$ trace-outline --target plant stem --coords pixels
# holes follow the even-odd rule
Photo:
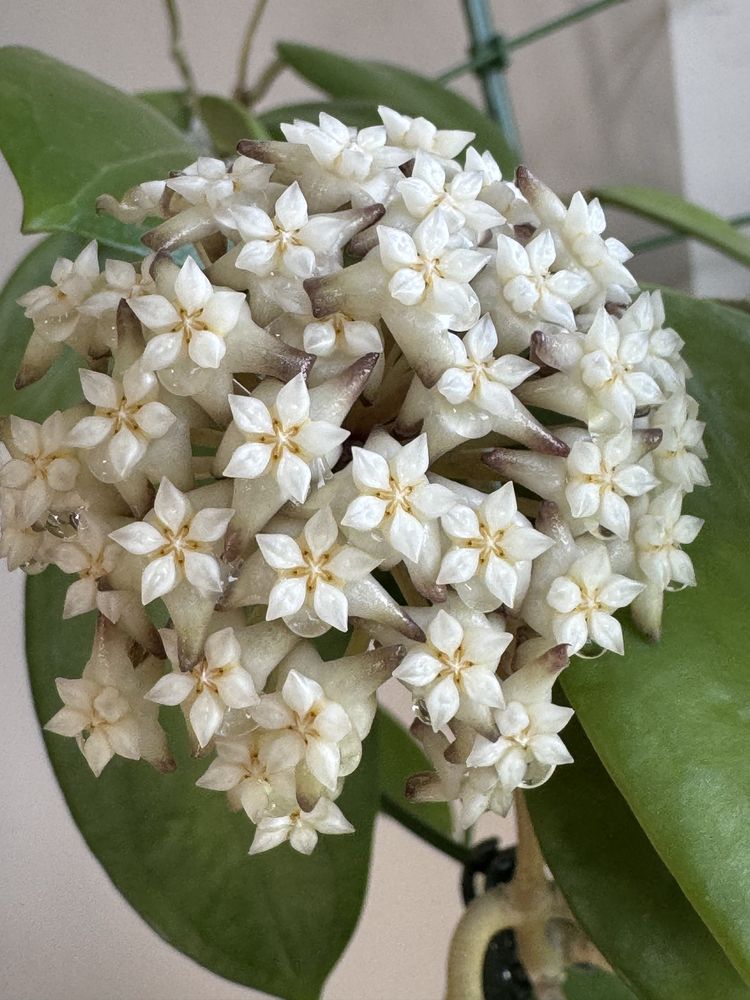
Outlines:
[[[185,87],[187,98],[193,118],[197,120],[201,119],[199,100],[195,78],[184,47],[181,19],[176,0],[164,0],[169,24],[172,59],[177,67]]]
[[[495,51],[495,60],[476,68],[481,84],[488,113],[500,126],[510,146],[514,149],[519,150],[519,138],[506,78],[502,61],[502,37],[495,32],[489,0],[462,0],[467,24],[472,42],[471,50],[474,61],[481,52]]]
[[[508,39],[502,39],[503,46],[507,52],[524,46],[614,5],[626,0],[597,0],[597,2],[591,3],[518,36]],[[470,60],[448,69],[437,77],[438,82],[445,83],[466,73],[480,71],[485,67],[496,63],[498,56],[488,47],[474,55]]]
[[[287,66],[279,56],[268,64],[260,74],[254,86],[249,89],[246,93],[246,103],[248,107],[253,108],[265,95],[271,86]]]
[[[595,2],[585,5],[569,13],[513,38],[508,41],[508,49],[518,48],[537,40],[617,4],[624,2],[626,0],[597,0]]]
[[[248,83],[249,59],[253,41],[269,0],[256,0],[244,33],[239,55],[236,83],[233,92],[233,98],[241,103],[248,103]]]
[[[465,864],[469,858],[469,849],[440,833],[431,826],[416,817],[400,803],[388,795],[383,793],[380,800],[381,811],[388,815],[417,836],[460,863]]]
[[[452,938],[448,958],[446,1000],[484,1000],[483,975],[485,957],[489,943],[500,930],[517,925],[522,916],[513,902],[509,899],[506,886],[498,885],[472,900],[458,924]]]

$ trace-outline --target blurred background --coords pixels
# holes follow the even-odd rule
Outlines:
[[[727,216],[750,212],[748,153],[750,146],[750,22],[746,0],[628,0],[515,52],[508,75],[526,164],[562,195],[603,184],[640,184],[670,190]],[[0,855],[4,860],[3,931],[0,941],[0,996],[12,1000],[254,1000],[263,994],[223,981],[160,940],[116,892],[74,826],[49,766],[33,709],[23,664],[22,577],[0,574],[0,625],[6,662],[0,722],[9,750],[3,755],[4,807],[0,815]],[[458,866],[385,818],[378,819],[368,901],[354,939],[326,986],[325,1000],[434,1000],[442,994],[445,958],[451,934],[461,912]],[[254,46],[251,79],[272,60],[275,41],[288,39],[399,64],[432,77],[465,57],[467,38],[459,0],[271,0]],[[126,90],[177,88],[181,82],[168,53],[169,39],[162,5],[154,0],[105,3],[95,0],[27,0],[22,4],[4,5],[0,42],[36,47]],[[201,90],[228,94],[234,82],[239,39],[250,8],[249,0],[223,0],[220,5],[181,0],[185,42]],[[747,272],[706,248],[683,242],[642,253],[633,266],[638,278],[724,298],[747,297]],[[493,0],[496,28],[511,37],[581,5],[582,0]],[[8,168],[0,161],[3,246],[0,275],[3,281],[38,237],[20,236],[21,202]],[[287,70],[278,78],[260,108],[310,98],[312,89]],[[631,244],[657,232],[641,220],[609,210],[610,233]],[[481,99],[473,77],[463,76],[454,85],[473,101]],[[494,819],[480,833],[511,837],[513,825]],[[406,718],[408,704],[389,688],[389,706]]]

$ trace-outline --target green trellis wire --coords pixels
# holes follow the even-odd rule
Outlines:
[[[495,30],[490,0],[462,0],[463,7],[471,42],[469,60],[444,72],[437,78],[439,82],[445,83],[467,72],[476,72],[481,84],[488,113],[502,128],[512,149],[520,150],[518,131],[508,89],[506,71],[512,50],[528,44],[625,0],[599,0],[581,7],[514,38],[507,38]]]

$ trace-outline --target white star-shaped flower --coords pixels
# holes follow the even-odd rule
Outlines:
[[[116,310],[121,300],[134,298],[155,292],[155,283],[149,270],[154,258],[152,254],[142,260],[138,268],[131,263],[114,259],[106,259],[103,275],[105,280],[105,286],[87,298],[78,308],[81,313],[99,318]],[[116,342],[116,335],[109,338],[110,343]],[[114,316],[110,320],[114,327]]]
[[[682,390],[676,393],[650,414],[650,425],[662,429],[662,439],[653,453],[656,470],[660,478],[690,493],[696,485],[708,486],[710,482],[702,460],[707,454],[702,440],[705,424],[697,419],[699,404]]]
[[[78,574],[79,578],[67,588],[62,617],[66,619],[94,610],[97,606],[99,581],[104,579],[112,572],[117,562],[119,550],[116,544],[107,540],[105,533],[89,518],[83,514],[75,536],[54,546],[50,554],[50,560],[64,572],[70,574]]]
[[[640,497],[658,485],[658,480],[645,466],[629,461],[632,448],[632,435],[628,428],[615,435],[595,441],[578,440],[572,446],[567,460],[565,495],[573,516],[590,522],[590,531],[600,525],[626,541],[630,531],[630,509],[625,497]]]
[[[94,774],[98,777],[115,754],[134,761],[143,757],[160,770],[172,770],[174,766],[167,749],[165,737],[158,723],[158,708],[146,700],[144,695],[153,682],[154,671],[159,669],[158,661],[152,656],[135,667],[126,652],[131,640],[100,620],[92,653],[79,679],[56,678],[56,686],[64,705],[45,726],[46,731],[74,738]]]
[[[150,371],[161,371],[189,358],[199,368],[214,369],[218,368],[226,352],[225,338],[236,326],[240,316],[240,310],[246,299],[243,293],[224,288],[215,289],[207,277],[192,257],[188,257],[175,279],[173,301],[161,294],[146,295],[128,299],[128,304],[143,325],[155,335],[149,339],[141,360],[142,367]]]
[[[446,159],[454,159],[475,137],[474,133],[460,130],[438,130],[436,126],[423,117],[412,118],[381,105],[378,109],[378,113],[386,129],[389,142],[413,153],[421,150]]]
[[[582,341],[583,355],[580,360],[580,372],[582,381],[592,392],[597,401],[605,410],[614,415],[622,425],[631,426],[636,409],[657,404],[663,401],[662,392],[654,379],[641,368],[648,351],[649,338],[647,332],[639,331],[622,334],[615,319],[603,308],[598,311],[594,320]]]
[[[34,327],[47,341],[60,342],[67,340],[75,331],[81,316],[79,309],[96,290],[99,277],[98,248],[96,241],[90,241],[73,261],[63,257],[57,258],[51,273],[52,284],[38,287],[27,292],[16,301],[24,307],[26,316],[34,321]]]
[[[273,165],[261,163],[251,158],[240,156],[229,167],[223,160],[212,157],[199,157],[197,161],[182,169],[180,173],[166,181],[166,186],[177,193],[192,205],[207,204],[211,209],[218,210],[225,209],[236,196],[248,193],[261,193],[268,183],[273,172]]]
[[[370,322],[353,319],[343,313],[336,313],[329,316],[307,323],[303,332],[303,344],[305,351],[321,358],[328,358],[335,354],[339,354],[345,357],[358,358],[370,353],[382,353],[383,347],[382,336],[377,326]]]
[[[417,151],[411,176],[398,182],[397,188],[409,213],[415,218],[421,220],[437,208],[441,210],[452,233],[466,226],[476,234],[503,224],[505,220],[503,216],[488,204],[478,199],[484,183],[483,173],[476,171],[460,171],[448,180],[443,166],[439,160],[421,151]]]
[[[432,728],[436,732],[449,722],[459,712],[462,702],[481,706],[498,707],[504,704],[501,689],[496,672],[502,654],[513,639],[511,635],[489,624],[486,620],[481,624],[475,619],[465,628],[456,617],[440,608],[427,628],[427,642],[413,646],[396,669],[393,675],[413,689],[424,699]]]
[[[277,768],[293,768],[303,760],[311,773],[328,791],[335,792],[341,771],[341,742],[352,732],[352,722],[344,708],[338,703],[328,698],[319,683],[292,669],[288,674],[280,692],[264,695],[251,712],[253,718],[265,731],[284,731],[269,749],[268,760]]]
[[[18,498],[13,490],[0,490],[0,558],[5,558],[7,562],[7,569],[11,571],[20,568],[28,574],[40,573],[49,563],[51,536],[49,532],[36,530],[33,524],[28,524],[18,511]]]
[[[554,240],[549,230],[543,230],[535,235],[524,248],[517,240],[501,234],[497,238],[496,268],[502,287],[503,296],[517,314],[556,324],[570,330],[576,326],[570,303],[584,290],[588,283],[585,276],[563,269],[551,272],[556,256]]]
[[[573,759],[558,734],[574,714],[572,709],[555,705],[548,699],[528,703],[522,700],[508,700],[505,706],[493,714],[500,735],[494,742],[478,734],[466,764],[470,768],[494,767],[501,786],[508,793],[524,783],[530,768],[540,764],[548,774],[558,765],[571,763]],[[510,699],[509,683],[504,683],[505,698]]]
[[[443,373],[437,384],[437,390],[448,402],[455,406],[470,403],[482,410],[499,417],[507,416],[515,405],[511,391],[538,370],[538,366],[514,354],[507,354],[497,358],[494,354],[498,341],[496,329],[489,315],[485,315],[467,332],[463,340],[453,334],[449,334],[455,363]]]
[[[352,476],[360,495],[350,503],[341,521],[342,525],[363,531],[380,530],[390,546],[397,552],[414,563],[419,560],[427,522],[433,521],[452,507],[456,503],[454,494],[444,486],[429,483],[425,474],[429,464],[427,435],[423,434],[411,442],[401,447],[389,461],[375,451],[365,448],[352,448]]]
[[[682,545],[691,543],[697,536],[704,522],[699,518],[681,513],[683,495],[679,489],[669,489],[652,500],[646,513],[640,517],[635,526],[634,541],[638,565],[648,580],[664,590],[674,583],[680,586],[694,586],[696,582],[691,559],[682,549]]]
[[[364,579],[381,561],[354,547],[338,543],[339,528],[330,508],[325,507],[312,516],[305,525],[302,536],[297,540],[283,534],[258,534],[256,538],[261,554],[268,565],[276,571],[278,578],[269,595],[266,620],[282,618],[290,625],[304,607],[307,615],[341,631],[348,629],[348,602],[344,590],[347,583]]]
[[[409,154],[398,148],[386,145],[387,135],[385,126],[373,126],[358,130],[349,127],[331,115],[321,111],[318,126],[305,121],[297,120],[291,125],[282,123],[281,130],[288,141],[306,145],[319,165],[325,169],[347,180],[365,181],[373,175],[385,169],[398,166],[409,158]]]
[[[144,456],[151,441],[163,437],[175,421],[175,416],[166,405],[158,401],[159,386],[155,376],[135,364],[125,372],[121,381],[104,374],[84,369],[79,371],[84,396],[95,408],[94,414],[77,422],[68,434],[68,443],[75,448],[90,449],[106,445],[106,453],[117,480],[125,479],[135,468]]]
[[[307,855],[311,854],[317,843],[319,833],[330,834],[342,834],[354,832],[354,827],[348,822],[338,806],[328,798],[320,798],[311,811],[306,812],[298,808],[293,810],[290,814],[278,817],[264,817],[258,824],[255,836],[249,851],[250,854],[258,854],[277,846],[288,840],[292,848],[300,853]]]
[[[270,408],[260,400],[252,396],[229,395],[229,401],[236,426],[246,439],[233,453],[222,475],[234,478],[254,479],[267,474],[274,475],[285,499],[304,502],[309,491],[312,476],[310,465],[335,450],[348,436],[349,432],[328,421],[309,420],[310,398],[304,377],[301,373],[280,388],[274,403]]]
[[[205,747],[220,728],[228,709],[246,709],[257,704],[260,699],[251,676],[241,665],[241,648],[232,628],[228,627],[213,633],[205,642],[203,656],[190,671],[182,671],[176,663],[172,672],[162,677],[145,695],[148,699],[159,704],[172,706],[189,702],[188,718],[200,746]]]
[[[551,539],[532,528],[528,519],[518,512],[513,484],[508,483],[487,496],[476,510],[466,504],[457,504],[441,518],[441,524],[452,545],[443,558],[437,578],[439,584],[452,584],[462,598],[471,606],[481,605],[481,610],[488,610],[501,604],[514,608],[522,601],[529,583],[532,561],[553,544]],[[477,592],[476,582],[480,582],[494,600],[484,604],[485,593]]]
[[[633,255],[619,240],[612,238],[603,239],[601,235],[606,228],[606,219],[598,199],[594,199],[588,204],[581,192],[576,192],[572,197],[568,208],[563,210],[563,217],[549,226],[556,239],[561,266],[579,268],[585,272],[595,284],[605,291],[612,286],[631,291],[637,287],[635,280],[623,264]]]
[[[65,506],[67,494],[74,489],[81,465],[67,442],[70,421],[65,413],[56,411],[41,424],[13,415],[9,419],[9,457],[0,467],[0,487],[16,490],[17,512],[27,525],[34,523],[50,508]]]
[[[201,593],[218,595],[222,589],[221,571],[218,560],[213,553],[217,544],[224,536],[234,511],[230,509],[208,507],[194,512],[186,496],[167,479],[163,478],[156,495],[153,509],[144,521],[130,523],[110,533],[110,537],[130,553],[149,558],[142,577],[141,596],[144,605],[172,591],[184,578]]]
[[[598,545],[588,553],[575,561],[564,576],[557,577],[551,584],[546,600],[555,613],[552,628],[556,642],[569,645],[571,655],[579,651],[590,640],[604,649],[623,654],[624,646],[621,625],[613,616],[614,611],[630,604],[644,588],[643,584],[612,572],[607,550],[604,545]]]
[[[237,738],[216,740],[217,757],[195,784],[199,787],[227,793],[230,805],[234,808],[242,808],[250,819],[257,824],[279,801],[294,800],[296,788],[294,770],[290,768],[279,769],[278,763],[273,760],[271,751],[279,736],[275,733],[269,733],[256,729]]]
[[[468,172],[479,172],[482,177],[482,185],[487,197],[491,199],[491,205],[512,225],[539,224],[528,203],[514,183],[503,181],[501,170],[496,160],[488,150],[480,153],[473,146],[466,149],[464,169]]]
[[[684,341],[674,329],[665,326],[665,313],[661,291],[644,292],[628,308],[618,320],[618,324],[623,335],[639,332],[645,333],[648,339],[648,346],[646,355],[641,364],[644,371],[651,375],[664,392],[670,393],[684,391],[685,382],[690,373],[688,367],[680,354]]]
[[[236,258],[236,266],[263,278],[276,272],[300,279],[309,278],[317,272],[319,263],[337,257],[337,241],[347,223],[331,215],[308,216],[307,202],[296,180],[277,198],[273,217],[257,206],[240,206],[233,211],[234,219],[244,244]]]
[[[452,248],[450,231],[442,211],[438,208],[419,224],[411,236],[402,230],[382,225],[377,227],[381,261],[387,272],[391,275],[388,286],[391,297],[405,306],[421,305],[432,314],[445,317],[446,324],[453,329],[466,330],[478,319],[480,309],[479,300],[469,283],[488,261],[488,251]]]

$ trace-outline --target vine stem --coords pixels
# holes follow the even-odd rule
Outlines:
[[[414,815],[400,803],[386,794],[381,794],[381,811],[388,815],[417,836],[445,854],[462,864],[466,864],[469,859],[470,851],[462,844],[455,841],[444,835]]]
[[[242,103],[248,103],[248,77],[251,48],[258,28],[267,6],[269,0],[256,0],[244,32],[238,59],[237,76],[233,94],[234,99]]]
[[[193,117],[200,120],[200,105],[195,78],[184,45],[181,19],[176,0],[164,0],[169,25],[172,59],[177,67],[185,87],[187,98]]]
[[[279,75],[286,69],[286,64],[279,56],[270,62],[260,74],[255,84],[247,91],[245,96],[247,106],[253,108],[266,94]]]
[[[510,898],[506,886],[498,885],[476,898],[470,903],[458,924],[453,936],[449,951],[445,1000],[484,1000],[483,977],[485,955],[490,941],[499,931],[516,925],[522,916]]]
[[[624,0],[598,0],[583,6],[527,32],[509,40],[508,45],[510,49],[524,46],[557,31],[615,5],[626,1]]]

